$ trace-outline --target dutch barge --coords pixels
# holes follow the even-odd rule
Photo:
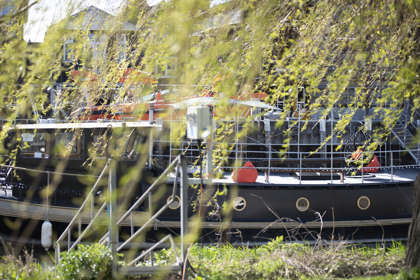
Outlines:
[[[420,169],[420,149],[409,145],[417,128],[417,122],[399,123],[388,138],[375,151],[368,153],[357,149],[366,145],[372,127],[381,125],[379,120],[367,123],[362,116],[354,117],[345,135],[346,139],[342,149],[336,150],[342,143],[334,134],[334,126],[342,113],[337,109],[333,110],[327,119],[300,120],[300,108],[280,126],[276,126],[282,108],[257,101],[231,101],[232,105],[246,108],[243,112],[252,118],[252,129],[238,137],[245,124],[242,118],[212,120],[217,111],[214,97],[200,97],[176,104],[150,103],[147,115],[140,121],[118,118],[81,118],[74,124],[50,119],[35,123],[17,124],[12,128],[7,146],[19,147],[14,163],[3,165],[3,187],[5,195],[0,200],[2,216],[67,223],[71,220],[84,197],[109,157],[117,160],[118,192],[129,192],[131,201],[139,197],[178,155],[185,157],[189,174],[189,216],[199,213],[203,218],[201,228],[211,230],[265,230],[357,228],[407,226],[411,220],[413,183]],[[134,219],[134,226],[142,226],[142,213],[164,204],[171,195],[171,186],[178,183],[171,174],[161,183],[152,200],[155,205],[142,204],[136,210],[138,217]],[[175,200],[153,224],[154,228],[179,228],[179,197],[175,196]],[[233,129],[232,136],[226,145],[209,138],[222,123],[229,123]],[[187,135],[178,141],[172,141],[174,127],[182,125],[186,127]],[[125,175],[134,170],[140,174],[130,190]],[[164,117],[163,111],[188,107],[188,112],[170,114],[172,118]],[[215,156],[222,151],[226,155],[223,162],[213,166]],[[366,163],[354,164],[355,157],[370,157]],[[90,162],[92,148],[98,146],[96,160]],[[104,142],[105,137],[116,138],[111,146]],[[287,137],[291,140],[287,151],[282,150]],[[207,130],[206,141],[196,134]],[[301,124],[308,121],[310,129],[302,130]],[[22,138],[21,143],[13,143],[14,139]],[[89,223],[82,218],[80,224]],[[101,190],[95,194],[100,199]],[[59,151],[67,147],[65,154]],[[204,204],[202,197],[207,192]]]

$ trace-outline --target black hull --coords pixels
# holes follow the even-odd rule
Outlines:
[[[202,208],[205,218],[201,225],[201,235],[199,242],[213,242],[220,239],[232,242],[263,242],[278,235],[284,235],[287,240],[314,240],[319,237],[326,239],[351,239],[366,240],[373,239],[378,240],[383,239],[406,240],[408,227],[411,220],[412,194],[413,190],[412,183],[403,183],[399,182],[376,185],[320,185],[308,187],[297,185],[290,186],[278,185],[243,184],[227,186],[227,194],[218,198],[218,205],[230,200],[233,193],[245,199],[247,204],[244,210],[240,212],[233,210],[217,214],[213,207]],[[7,207],[8,202],[10,211],[2,211],[2,234],[16,238],[27,233],[25,237],[34,240],[38,240],[41,225],[43,220],[47,219],[45,204],[40,204],[38,208],[17,209],[13,211],[13,207],[24,205],[34,205],[31,203],[4,199],[0,199],[0,207]],[[152,242],[165,231],[172,227],[175,232],[179,231],[179,209],[165,211],[149,231],[147,240]],[[50,205],[48,218],[54,225],[54,231],[57,236],[61,234],[77,209],[76,207],[61,207],[68,203],[62,201],[62,205],[57,209],[65,208],[70,211],[64,219],[63,213],[55,214]],[[307,211],[301,212],[296,209],[296,200],[300,197],[307,197],[311,205]],[[357,199],[361,196],[370,197],[371,203],[369,209],[362,210],[357,207]],[[11,224],[9,220],[23,222],[20,228],[16,230],[3,225]],[[169,195],[172,184],[166,184],[168,192],[162,194],[159,199],[161,206]],[[197,199],[197,189],[190,188],[189,196],[190,203]],[[141,215],[147,208],[147,204],[137,210],[137,214]],[[129,225],[126,221],[121,231],[129,232]],[[197,209],[190,208],[189,215],[197,215]],[[229,221],[227,226],[222,227],[222,222]],[[26,233],[29,224],[32,231]],[[88,224],[88,218],[81,223]],[[155,212],[160,207],[156,204]],[[219,190],[224,186],[218,185]]]
[[[228,219],[233,222],[244,223],[253,223],[258,222],[263,223],[279,221],[311,222],[316,220],[325,222],[354,221],[370,221],[388,219],[405,219],[411,217],[412,211],[413,188],[411,183],[389,183],[378,185],[334,185],[303,187],[298,185],[292,186],[240,185],[231,185],[227,187],[227,194],[218,196],[217,205],[212,202],[212,206],[202,207],[207,222],[216,222]],[[221,210],[224,202],[229,203],[234,193],[246,200],[246,207],[241,211],[231,210],[218,213],[217,209]],[[77,197],[67,197],[66,201],[55,199],[50,201],[51,205],[76,208],[75,202]],[[160,221],[176,221],[179,217],[178,209],[164,211],[160,217]],[[299,211],[296,207],[296,202],[302,196],[309,200],[309,208],[305,211]],[[357,200],[363,196],[369,198],[371,203],[367,210],[363,210],[358,207]],[[197,204],[198,200],[197,189],[190,188],[189,195],[190,204]],[[168,184],[166,193],[156,198],[162,206],[170,194],[172,185]],[[189,215],[197,214],[199,206],[189,208]],[[144,205],[137,210],[146,209],[148,205]],[[36,198],[30,203],[40,203]],[[219,191],[225,186],[216,186]]]
[[[208,222],[215,222],[227,219],[235,223],[243,224],[242,227],[257,223],[263,224],[273,222],[293,222],[301,223],[317,221],[322,222],[337,222],[337,227],[341,222],[352,221],[370,221],[375,225],[375,220],[392,219],[406,219],[412,216],[412,206],[413,190],[412,183],[385,183],[378,185],[321,185],[306,187],[298,185],[293,186],[248,184],[232,185],[227,186],[227,194],[219,196],[217,200],[218,205],[212,204],[212,206],[204,207]],[[217,209],[221,211],[224,202],[230,202],[233,193],[246,200],[246,206],[242,211],[231,210],[224,213],[217,213]],[[299,211],[296,206],[296,201],[302,197],[308,198],[309,208],[305,211]],[[177,220],[178,210],[167,210],[160,218],[164,220]],[[366,197],[370,199],[370,206],[365,210],[359,209],[357,202],[360,197]],[[197,190],[192,189],[189,194],[191,203],[198,200]],[[190,215],[199,212],[196,206],[196,212],[190,211]],[[216,189],[222,190],[224,186],[220,185]]]

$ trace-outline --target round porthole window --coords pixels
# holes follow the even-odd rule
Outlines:
[[[174,210],[178,209],[180,206],[180,200],[179,196],[175,196],[173,201],[168,205],[169,209]],[[170,195],[167,200],[167,204],[170,201],[171,197]]]
[[[310,204],[309,200],[305,197],[301,197],[296,200],[296,207],[298,211],[303,212],[307,211],[309,208]]]
[[[364,210],[366,210],[370,207],[371,203],[370,199],[366,196],[360,196],[357,201],[357,205],[359,209]]]
[[[239,212],[244,210],[246,207],[246,202],[245,198],[238,196],[239,197],[235,197],[232,202],[233,202],[233,208],[234,210]]]

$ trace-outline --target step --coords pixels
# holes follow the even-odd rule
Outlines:
[[[118,268],[118,274],[127,275],[135,275],[148,274],[165,271],[166,272],[176,272],[181,270],[182,269],[182,265],[178,264],[177,265],[157,266],[125,266]]]

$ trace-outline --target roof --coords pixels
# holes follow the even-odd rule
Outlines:
[[[61,21],[70,15],[75,15],[92,7],[94,7],[111,16],[116,16],[126,4],[127,0],[53,0],[55,1],[47,0],[29,0],[30,4],[36,1],[39,1],[29,8],[27,21],[24,26],[24,41],[35,43],[40,43],[44,41],[45,34],[50,26]],[[125,28],[132,28],[132,26],[125,26]]]
[[[100,30],[108,30],[111,26],[111,21],[113,27],[116,19],[117,21],[118,19],[116,15],[105,11],[93,5],[92,5],[84,9],[74,12],[70,17],[67,27],[69,29],[75,30],[79,29]],[[121,30],[128,31],[136,31],[136,26],[128,22],[124,22],[121,26]]]

